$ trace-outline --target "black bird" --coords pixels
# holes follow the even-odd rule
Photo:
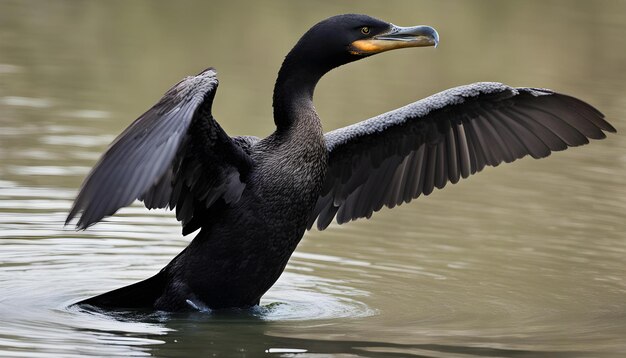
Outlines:
[[[494,166],[529,155],[539,159],[559,150],[588,143],[588,138],[605,139],[604,131],[616,132],[599,111],[581,100],[545,89],[515,88],[498,83],[479,83],[453,88],[379,116],[324,134],[313,104],[314,87],[323,75],[334,68],[391,49],[438,45],[438,32],[427,26],[401,27],[364,15],[349,14],[331,17],[313,26],[286,56],[278,75],[273,96],[275,132],[265,138],[228,136],[213,117],[210,109],[219,83],[213,67],[184,79],[167,91],[159,102],[142,115],[113,142],[85,180],[65,223],[78,216],[77,228],[84,229],[139,198],[149,208],[176,208],[176,218],[182,222],[184,235],[200,230],[189,245],[156,275],[144,281],[78,302],[104,308],[144,308],[171,311],[195,309],[243,308],[257,305],[261,297],[278,279],[307,228],[325,229],[335,217],[339,224],[366,217],[385,206],[393,207],[480,171],[487,165]]]

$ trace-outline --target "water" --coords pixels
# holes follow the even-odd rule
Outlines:
[[[67,307],[77,300],[143,279],[159,270],[188,243],[170,212],[148,211],[136,205],[82,233],[62,225],[81,180],[116,134],[160,97],[171,84],[210,65],[218,68],[221,83],[214,107],[217,117],[228,133],[264,136],[272,130],[270,96],[274,78],[284,54],[310,25],[330,15],[348,12],[368,13],[402,25],[429,24],[442,35],[439,48],[393,51],[331,72],[319,85],[315,102],[327,130],[343,126],[405,104],[448,87],[478,81],[495,81],[552,88],[577,96],[600,108],[622,133],[626,124],[626,3],[615,1],[481,1],[417,2],[411,1],[235,2],[219,5],[203,2],[131,1],[84,2],[2,1],[0,9],[0,357],[169,356],[401,357],[410,356],[455,357],[483,356],[616,357],[626,355],[626,189],[626,140],[622,134],[537,161],[529,159],[498,167],[403,206],[374,214],[374,219],[307,233],[279,282],[268,293],[257,310],[219,314],[121,314],[114,316]]]

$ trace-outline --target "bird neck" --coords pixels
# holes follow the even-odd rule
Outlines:
[[[313,105],[313,96],[315,88],[319,80],[327,71],[318,68],[304,57],[298,55],[294,48],[286,57],[279,72],[274,89],[273,100],[274,120],[277,128],[277,132],[282,132],[303,124],[302,121],[314,118],[318,120],[317,114]]]

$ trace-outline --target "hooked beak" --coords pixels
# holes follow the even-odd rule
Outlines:
[[[370,55],[399,48],[418,47],[433,46],[437,47],[439,40],[439,36],[436,30],[429,26],[400,27],[392,24],[390,30],[384,33],[376,35],[368,39],[363,39],[352,42],[349,49],[352,54],[357,55]]]

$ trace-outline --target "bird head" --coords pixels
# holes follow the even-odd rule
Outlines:
[[[401,27],[366,15],[354,14],[346,14],[331,17],[316,24],[304,34],[292,52],[300,58],[316,64],[326,71],[338,66],[379,53],[395,49],[414,47],[437,46],[440,37],[434,28],[427,26]]]

